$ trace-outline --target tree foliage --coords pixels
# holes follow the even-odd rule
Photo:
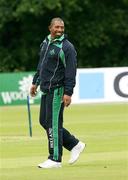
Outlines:
[[[128,66],[128,59],[127,61],[128,54],[128,0],[101,0],[63,0],[20,0],[14,0],[10,1],[6,0],[0,0],[0,71],[28,71],[35,70],[38,60],[39,45],[46,35],[49,33],[48,30],[49,21],[54,17],[60,16],[65,21],[66,31],[70,40],[74,43],[78,53],[78,67],[101,67]]]

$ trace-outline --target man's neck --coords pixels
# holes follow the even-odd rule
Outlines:
[[[52,34],[48,35],[48,38],[51,43],[53,41],[56,40],[54,41],[59,40],[61,41],[64,37],[64,34],[60,36],[56,37],[51,36],[51,35]]]

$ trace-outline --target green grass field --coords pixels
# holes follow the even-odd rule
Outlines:
[[[77,163],[73,165],[69,165],[67,162],[71,153],[64,149],[63,160],[62,168],[56,169],[41,169],[37,168],[38,163],[46,160],[48,154],[47,151],[47,141],[46,136],[44,131],[39,124],[38,121],[39,106],[32,106],[31,109],[32,110],[33,138],[29,137],[29,133],[27,111],[27,106],[0,107],[0,166],[1,180],[71,180],[128,180],[128,104],[97,104],[93,105],[72,105],[65,110],[65,115],[64,126],[67,128],[81,140],[85,142],[87,146],[85,150],[81,155]]]

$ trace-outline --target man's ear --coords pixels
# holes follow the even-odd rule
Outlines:
[[[51,26],[48,26],[49,31],[51,31]]]

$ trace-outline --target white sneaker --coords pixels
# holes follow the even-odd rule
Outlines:
[[[73,148],[71,151],[71,156],[69,162],[69,164],[73,164],[74,163],[78,160],[80,153],[84,150],[85,146],[85,144],[83,142],[79,141],[77,145],[74,147]]]
[[[38,167],[41,168],[60,168],[61,167],[61,163],[60,162],[56,162],[49,159],[44,162],[39,164]]]

